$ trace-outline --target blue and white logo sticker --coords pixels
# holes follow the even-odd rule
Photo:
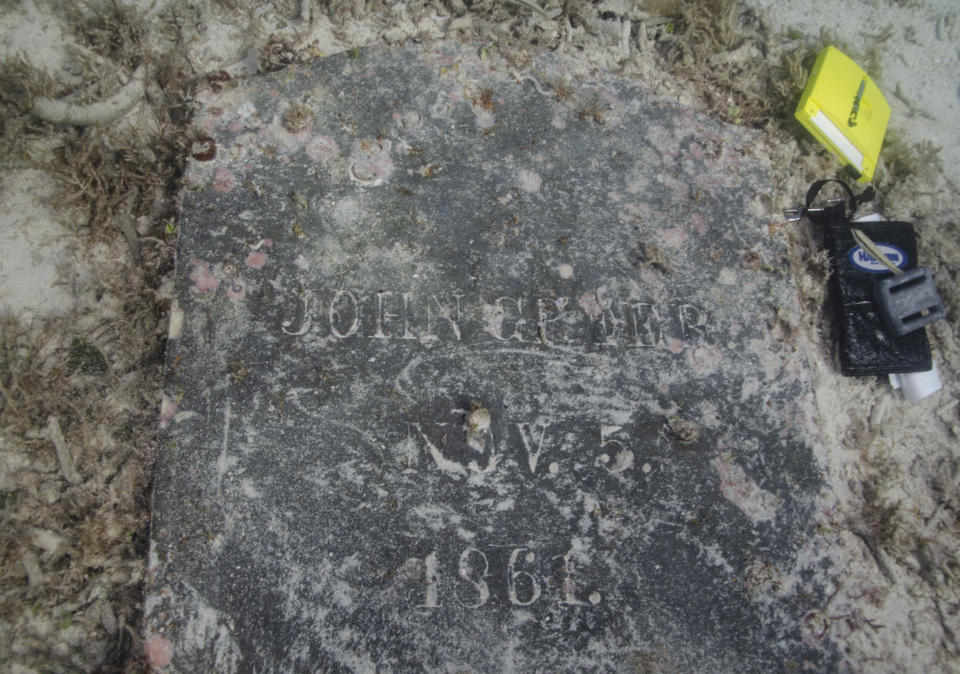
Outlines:
[[[864,271],[871,273],[889,273],[889,269],[881,263],[868,252],[864,250],[861,246],[858,245],[851,249],[848,255],[849,261],[856,267]],[[906,266],[908,260],[905,252],[895,246],[881,243],[876,243],[877,247],[893,265],[901,269]]]

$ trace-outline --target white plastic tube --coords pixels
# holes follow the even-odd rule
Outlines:
[[[941,389],[942,384],[936,364],[929,371],[888,375],[891,384],[894,389],[902,389],[906,399],[912,402],[917,402]]]

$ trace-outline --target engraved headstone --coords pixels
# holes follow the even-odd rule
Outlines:
[[[796,349],[786,316],[796,309],[794,296],[758,205],[767,188],[765,165],[745,150],[759,138],[654,98],[635,82],[586,72],[559,56],[518,65],[464,48],[427,46],[365,50],[243,81],[223,82],[203,94],[196,124],[203,135],[187,173],[162,419],[166,436],[156,481],[146,618],[148,658],[177,671],[693,671],[764,672],[834,665],[805,618],[826,591],[809,550],[820,477],[815,457],[814,406],[804,354]]]

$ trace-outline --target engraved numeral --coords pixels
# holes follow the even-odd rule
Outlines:
[[[563,596],[561,603],[567,605],[581,605],[587,603],[575,598],[576,584],[572,574],[573,570],[573,566],[569,559],[569,553],[566,555],[555,555],[552,559],[560,559],[562,563],[563,578],[561,587]]]
[[[597,465],[603,466],[605,470],[614,475],[622,474],[634,465],[635,458],[634,453],[621,442],[611,437],[614,433],[621,431],[622,426],[612,426],[601,424],[600,429],[600,445],[605,451],[597,457]]]
[[[510,556],[507,572],[507,583],[508,595],[511,603],[521,606],[527,606],[534,603],[541,596],[541,589],[539,581],[530,573],[523,571],[516,571],[515,567],[520,555],[527,548],[518,548],[513,550]],[[519,598],[518,584],[523,585],[529,584],[529,598],[524,601]],[[533,552],[528,552],[525,557],[526,562],[532,563],[536,560]],[[522,582],[524,577],[528,579],[527,583]]]
[[[438,596],[438,568],[436,552],[434,551],[429,554],[424,560],[424,571],[426,591],[425,603],[418,605],[418,608],[441,608]]]
[[[507,560],[505,577],[499,575],[502,568],[498,562],[495,567],[498,571],[495,577],[491,575],[491,565],[487,554],[479,549],[470,547],[463,550],[459,556],[457,568],[458,583],[454,588],[454,598],[456,603],[465,608],[475,609],[485,606],[494,598],[504,599],[502,580],[506,581],[506,598],[512,606],[525,607],[535,604],[552,585],[536,574],[537,557],[534,552],[525,547],[511,548]],[[576,598],[577,585],[573,579],[573,566],[568,554],[550,557],[551,562],[560,560],[559,569],[554,565],[554,579],[559,571],[561,577],[559,605],[567,606],[581,606],[600,603],[601,597],[598,592],[592,592],[587,601]],[[434,609],[443,607],[440,598],[440,568],[436,550],[422,560],[424,587],[424,599],[416,608]],[[487,581],[492,578],[497,579],[492,589]],[[417,562],[417,574],[421,567],[419,558]],[[524,564],[527,570],[517,568]]]
[[[490,596],[489,588],[484,579],[488,577],[489,563],[485,554],[481,551],[474,548],[467,548],[462,552],[459,562],[459,574],[460,578],[473,586],[477,594],[477,601],[474,603],[460,602],[468,608],[477,608],[487,603]],[[482,562],[482,568],[478,569],[471,562],[471,557],[478,557]]]

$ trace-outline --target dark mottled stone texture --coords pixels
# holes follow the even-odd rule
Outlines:
[[[148,650],[176,671],[646,671],[769,672],[804,666],[830,670],[837,656],[823,649],[803,617],[821,603],[825,585],[812,542],[819,477],[813,401],[805,357],[793,343],[788,320],[796,301],[758,203],[768,189],[766,165],[751,148],[761,138],[656,99],[635,82],[584,72],[562,58],[541,58],[522,71],[466,48],[428,46],[364,50],[204,92],[197,124],[217,145],[191,162],[187,176],[163,415],[167,440],[157,474],[147,610]]]

